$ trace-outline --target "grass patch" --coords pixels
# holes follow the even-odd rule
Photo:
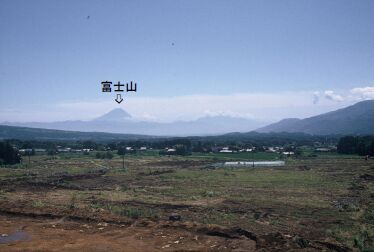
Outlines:
[[[45,205],[42,201],[38,200],[36,200],[32,202],[32,207],[35,208],[43,208]]]

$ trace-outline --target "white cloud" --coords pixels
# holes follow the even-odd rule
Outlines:
[[[328,90],[324,92],[324,94],[325,98],[331,101],[334,101],[339,102],[343,101],[343,97],[340,95],[334,93],[334,91],[330,90]]]
[[[374,97],[374,87],[370,87],[368,86],[366,87],[360,87],[351,89],[350,92],[354,95],[359,96],[360,99],[373,99]]]

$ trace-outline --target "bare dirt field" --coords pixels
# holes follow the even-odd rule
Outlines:
[[[122,168],[122,160],[118,157],[108,161],[85,156],[59,157],[55,159],[45,156],[35,156],[28,167],[0,168],[0,251],[299,251],[350,251],[354,250],[371,251],[374,234],[374,213],[373,209],[374,195],[374,160],[319,158],[300,160],[288,160],[285,167],[270,168],[225,168],[211,169],[212,160],[190,157],[128,156],[125,161],[125,169]]]

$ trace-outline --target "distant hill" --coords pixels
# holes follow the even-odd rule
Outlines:
[[[304,119],[297,119],[295,118],[285,119],[278,122],[256,130],[258,132],[264,133],[269,132],[299,132],[317,135],[340,134],[353,134],[357,135],[370,134],[374,134],[374,100],[366,100],[368,101],[363,101],[342,109]]]
[[[0,141],[6,139],[28,140],[45,141],[79,141],[90,140],[98,142],[113,142],[122,141],[129,142],[139,140],[143,142],[165,141],[166,140],[185,139],[187,140],[214,143],[222,145],[226,145],[231,143],[234,141],[240,142],[244,141],[261,146],[264,145],[278,145],[291,144],[307,145],[312,144],[317,141],[322,142],[326,141],[333,144],[337,142],[338,136],[314,136],[302,133],[260,133],[256,132],[238,133],[231,133],[222,135],[210,136],[175,137],[159,137],[143,135],[121,134],[94,132],[89,132],[67,131],[46,129],[8,126],[0,125]]]
[[[88,132],[68,131],[45,129],[36,128],[18,127],[12,126],[0,125],[0,139],[8,139],[31,140],[61,140],[65,141],[88,140],[102,141],[125,140],[135,140],[150,139],[155,137],[142,135],[122,134],[104,133],[98,132]]]
[[[42,122],[28,122],[24,123],[8,122],[2,122],[3,125],[37,128],[74,131],[97,132],[102,132],[128,134],[141,134],[146,135],[169,136],[207,135],[222,134],[235,131],[240,132],[248,132],[266,124],[253,120],[224,116],[210,116],[191,121],[179,121],[167,123],[152,122],[135,120],[130,114],[123,110],[118,108],[111,111],[95,119],[88,121],[78,121]]]

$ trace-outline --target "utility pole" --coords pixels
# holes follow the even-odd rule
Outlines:
[[[29,151],[27,151],[28,157],[28,164],[30,167],[31,160],[30,162],[30,158],[31,152]]]
[[[255,158],[254,155],[254,151],[253,146],[251,152],[252,156],[252,160],[253,162],[252,166],[254,169],[254,162]]]
[[[123,153],[122,158],[122,162],[123,170],[125,170],[124,157],[125,155]]]

